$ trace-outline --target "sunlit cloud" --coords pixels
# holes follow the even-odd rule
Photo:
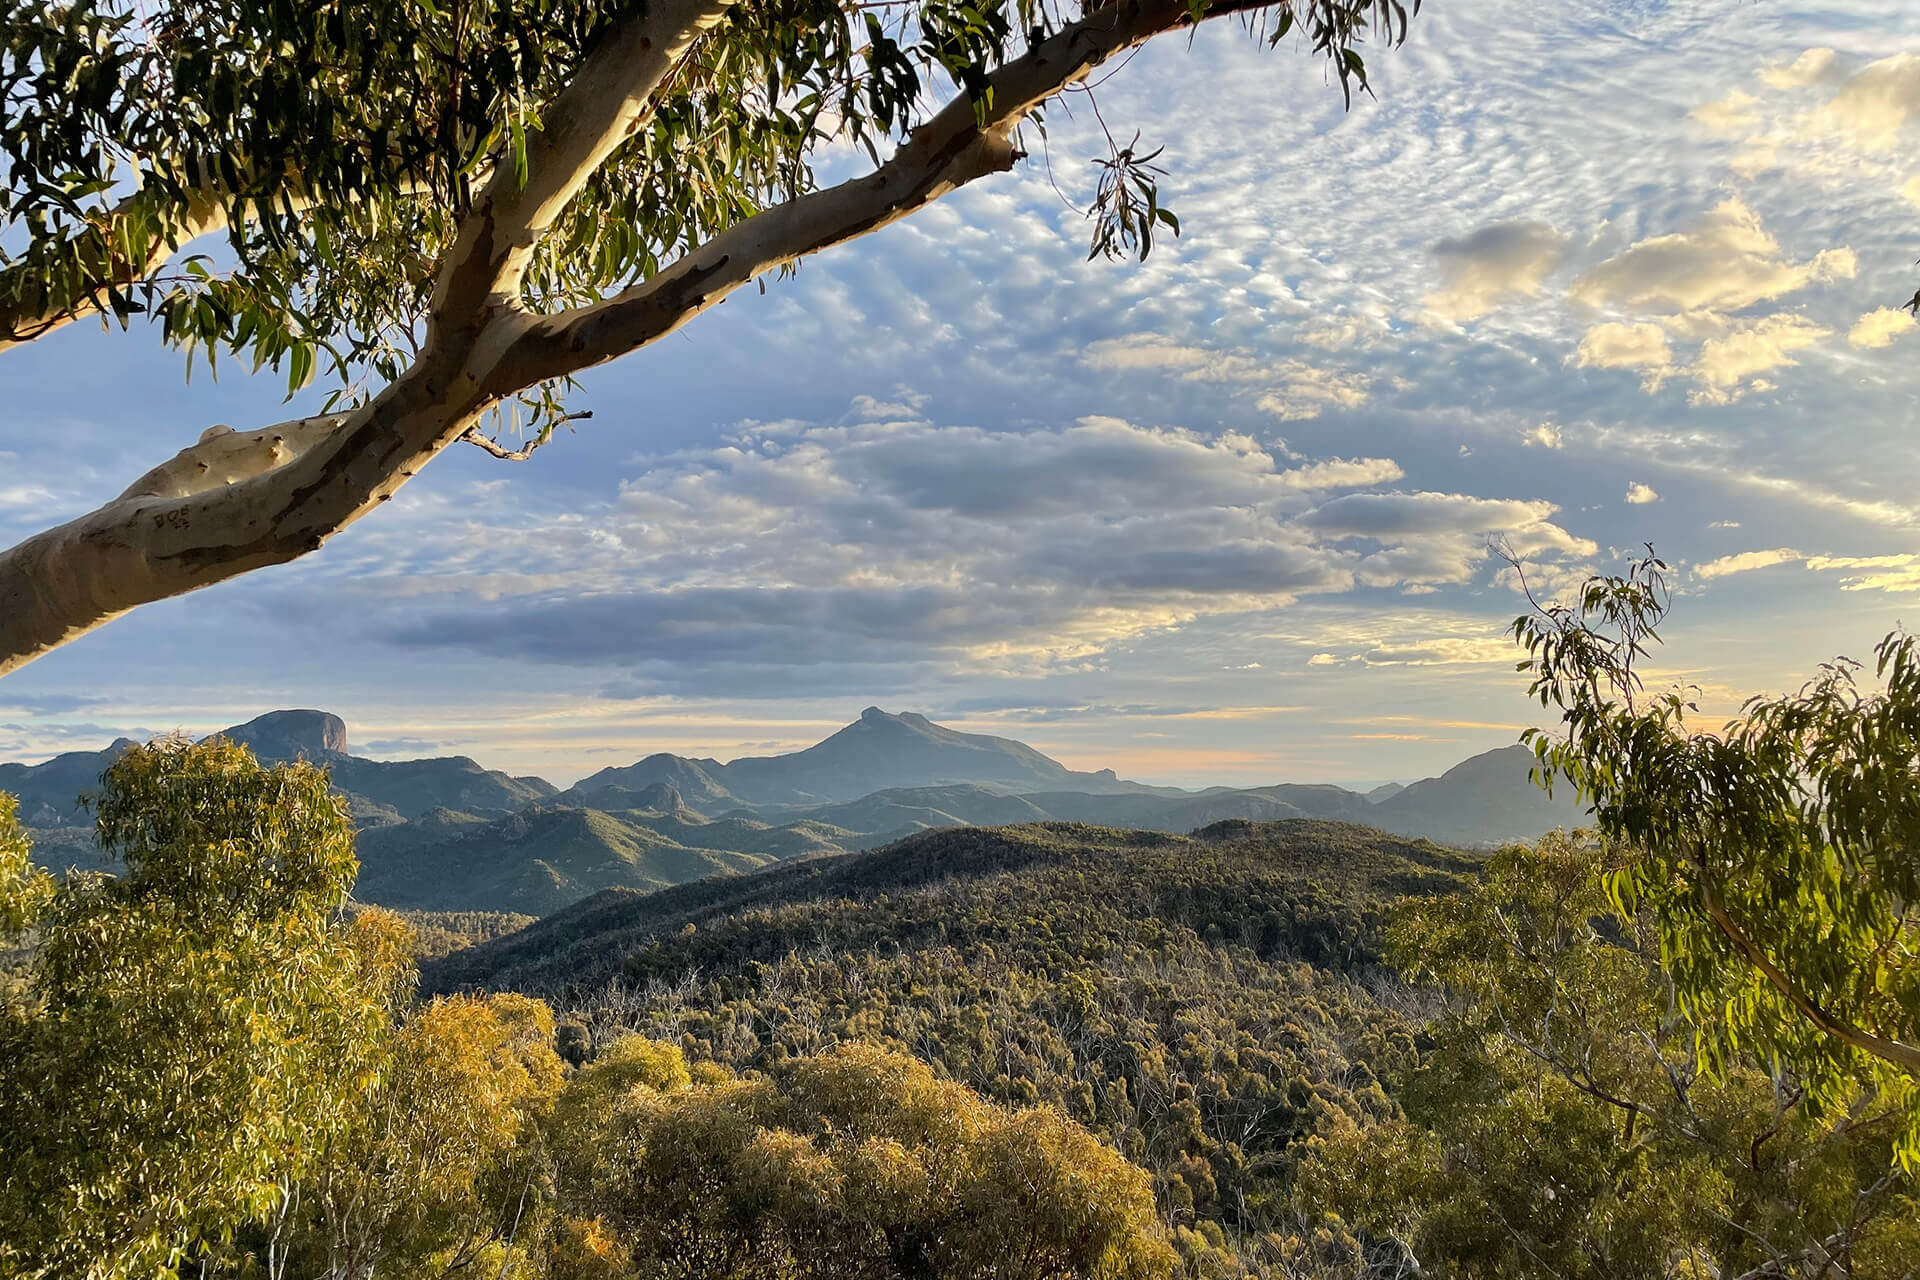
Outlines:
[[[1797,363],[1794,354],[1831,336],[1831,330],[1796,314],[1773,315],[1702,344],[1698,357],[1689,372],[1699,385],[1691,397],[1698,404],[1722,405],[1732,403],[1750,391],[1768,391],[1773,385],[1759,376]]]
[[[1736,310],[1793,293],[1814,282],[1851,277],[1857,270],[1857,259],[1849,248],[1826,249],[1807,262],[1795,263],[1783,256],[1777,240],[1763,228],[1759,215],[1737,198],[1721,203],[1687,230],[1644,239],[1583,275],[1572,286],[1573,299],[1590,307],[1611,306],[1650,311]]]
[[[1543,222],[1523,221],[1486,226],[1465,237],[1440,241],[1433,249],[1444,287],[1427,297],[1426,306],[1443,319],[1458,322],[1480,318],[1508,298],[1526,298],[1538,293],[1544,280],[1566,257],[1570,238]]]
[[[1912,313],[1904,309],[1883,307],[1861,316],[1848,333],[1848,342],[1854,347],[1862,349],[1883,349],[1891,345],[1895,339],[1920,325]]]
[[[1842,590],[1855,591],[1920,592],[1920,554],[1907,553],[1881,556],[1855,557],[1815,556],[1807,559],[1806,563],[1809,570],[1841,573],[1840,586]]]
[[[1698,577],[1708,580],[1801,561],[1805,558],[1801,553],[1789,548],[1775,548],[1730,554],[1696,566],[1694,572]]]

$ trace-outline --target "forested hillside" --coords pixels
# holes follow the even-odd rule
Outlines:
[[[1842,1114],[1821,1114],[1790,1074],[1736,1053],[1718,1076],[1702,1070],[1670,1008],[1651,927],[1599,923],[1607,911],[1595,849],[1560,838],[1486,858],[1347,824],[1224,821],[1186,836],[1057,824],[929,832],[884,849],[644,894],[614,891],[427,967],[430,987],[518,991],[543,997],[598,1045],[634,1031],[735,1071],[773,1073],[835,1046],[864,1043],[903,1053],[1003,1105],[1057,1107],[1145,1169],[1186,1275],[1223,1277],[1535,1276],[1627,1277],[1735,1275],[1901,1275],[1920,1261],[1912,1182],[1889,1168],[1898,1100],[1862,1092]]]
[[[1395,1114],[1381,1080],[1406,1071],[1415,1058],[1424,1005],[1378,964],[1388,905],[1403,895],[1453,891],[1467,882],[1477,858],[1349,825],[1301,820],[1269,824],[1226,822],[1186,837],[1063,825],[936,831],[870,854],[805,863],[646,895],[614,891],[428,968],[427,982],[441,989],[473,986],[538,994],[587,1024],[598,1041],[625,1029],[679,1043],[688,1056],[758,1070],[853,1039],[908,1052],[997,1102],[1058,1105],[1152,1172],[1161,1209],[1182,1228],[1181,1247],[1194,1258],[1288,1231],[1287,1191],[1304,1136]]]

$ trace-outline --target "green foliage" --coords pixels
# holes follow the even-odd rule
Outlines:
[[[1744,1054],[1789,1065],[1818,1110],[1843,1111],[1865,1078],[1905,1119],[1895,1155],[1909,1169],[1920,1167],[1920,860],[1920,652],[1913,637],[1895,632],[1877,646],[1877,691],[1861,690],[1858,664],[1839,659],[1793,696],[1753,699],[1718,733],[1703,732],[1688,719],[1697,709],[1684,689],[1648,696],[1637,664],[1647,657],[1669,603],[1662,563],[1649,554],[1622,576],[1591,579],[1574,606],[1552,606],[1515,622],[1534,696],[1561,714],[1565,736],[1532,735],[1542,777],[1566,779],[1593,801],[1596,824],[1622,858],[1607,884],[1611,902],[1624,917],[1644,913],[1657,923],[1663,960],[1709,1064],[1725,1071]]]
[[[1592,847],[1559,838],[1498,854],[1471,893],[1412,904],[1391,934],[1394,958],[1411,976],[1444,984],[1449,1004],[1430,1030],[1435,1044],[1399,1089],[1405,1115],[1374,1126],[1346,1126],[1316,1141],[1299,1183],[1304,1203],[1338,1213],[1359,1234],[1348,1241],[1349,1257],[1384,1275],[1410,1269],[1461,1277],[1550,1273],[1564,1277],[1902,1275],[1920,1264],[1920,1197],[1911,1178],[1888,1166],[1900,1119],[1896,1104],[1859,1078],[1844,1107],[1821,1112],[1797,1077],[1744,1053],[1701,1075],[1658,957],[1658,922],[1649,915],[1616,923],[1605,890],[1606,869]]]
[[[391,379],[410,362],[443,256],[495,164],[524,175],[529,145],[584,62],[635,9],[620,0],[404,0],[376,5],[189,0],[132,8],[112,0],[14,0],[0,10],[0,146],[10,166],[0,219],[8,234],[0,297],[71,313],[157,316],[167,340],[212,360],[223,351],[286,370],[290,392],[325,374],[348,396]],[[700,39],[637,129],[541,240],[523,301],[538,312],[583,304],[645,277],[740,220],[815,188],[815,158],[848,142],[877,158],[953,89],[983,102],[991,71],[1084,14],[1081,6],[1049,0],[922,0],[885,6],[834,0],[748,0]],[[1404,40],[1410,0],[1291,0],[1248,22],[1273,44],[1295,32],[1332,66],[1345,94],[1367,85],[1361,43]],[[1094,201],[1096,251],[1147,253],[1155,223],[1178,227],[1148,191],[1144,222],[1130,201]],[[199,255],[160,275],[146,265],[210,208],[225,211],[230,267]],[[526,426],[542,442],[563,417],[555,385],[525,394]],[[1138,173],[1115,149],[1108,172]]]
[[[408,927],[411,934],[410,952],[417,963],[436,960],[468,947],[516,932],[535,922],[535,917],[514,912],[494,911],[436,911],[400,910],[392,912]],[[353,911],[379,909],[355,905]]]
[[[32,863],[30,843],[17,819],[17,802],[14,797],[0,792],[0,941],[18,936],[31,927],[52,899],[54,887],[53,878]]]
[[[106,772],[98,802],[100,844],[125,864],[122,876],[78,875],[59,885],[32,866],[9,801],[0,806],[0,889],[13,939],[30,926],[24,985],[8,989],[0,1024],[0,1274],[107,1277],[519,1275],[530,1278],[669,1276],[1139,1278],[1169,1276],[1172,1263],[1147,1174],[1052,1108],[995,1106],[904,1056],[857,1048],[782,1062],[770,1076],[742,1077],[709,1061],[689,1067],[679,1047],[635,1037],[612,1039],[584,1069],[568,1072],[550,1006],[522,995],[452,996],[409,1008],[408,928],[388,912],[346,909],[355,866],[350,825],[323,772],[301,763],[264,770],[241,745],[170,740],[128,750]]]
[[[568,1135],[582,1164],[562,1167],[569,1210],[592,1224],[594,1275],[721,1278],[992,1277],[1008,1280],[1139,1280],[1170,1275],[1174,1256],[1162,1237],[1146,1175],[1053,1110],[997,1108],[907,1057],[857,1045],[791,1063],[773,1078],[746,1078],[708,1068],[695,1083],[676,1049],[621,1042],[580,1076],[577,1087],[606,1105],[573,1111],[582,1127]]]
[[[938,830],[881,851],[638,895],[608,893],[509,938],[453,956],[428,971],[433,983],[518,987],[561,1004],[603,1044],[629,1028],[735,1070],[782,1073],[792,1061],[847,1043],[870,1043],[926,1061],[941,1075],[1006,1107],[1055,1107],[1147,1170],[1186,1266],[1226,1275],[1261,1266],[1296,1228],[1287,1190],[1303,1137],[1342,1125],[1369,1125],[1398,1112],[1380,1082],[1411,1067],[1420,1017],[1376,971],[1388,902],[1404,893],[1457,889],[1476,861],[1432,846],[1342,824],[1297,821],[1271,824],[1225,823],[1193,837],[1063,826]]]
[[[365,1276],[440,1274],[485,1263],[497,1271],[534,1265],[551,1192],[540,1127],[563,1083],[564,1067],[554,1050],[554,1017],[542,1002],[505,994],[438,1000],[412,1012],[402,1025],[376,1042],[386,1064],[377,1086],[363,1093],[354,1121],[331,1141],[267,1224],[255,1227],[233,1265],[245,1258],[291,1266],[295,1274]]]
[[[356,1102],[379,1078],[377,1044],[394,1011],[406,970],[402,932],[389,916],[371,913],[346,926],[340,914],[354,871],[350,827],[322,772],[300,764],[262,770],[243,747],[175,741],[129,749],[105,774],[99,805],[99,842],[126,864],[124,876],[78,876],[42,897],[25,990],[0,1019],[0,1270],[100,1276],[153,1275],[185,1261],[278,1206],[286,1187],[351,1121]],[[12,885],[23,883],[17,862],[9,861]]]

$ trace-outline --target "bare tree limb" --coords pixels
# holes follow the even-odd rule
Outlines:
[[[551,429],[546,430],[520,449],[510,449],[485,434],[477,424],[468,429],[460,439],[464,443],[476,446],[499,460],[518,462],[528,461],[535,451],[551,440],[553,433]],[[593,411],[580,411],[567,414],[553,421],[552,426],[571,421],[592,419]]]

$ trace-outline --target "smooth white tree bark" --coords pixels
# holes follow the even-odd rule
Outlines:
[[[533,316],[520,306],[520,288],[536,243],[624,139],[646,122],[661,88],[694,41],[723,18],[732,0],[657,0],[592,54],[544,114],[544,128],[528,140],[524,182],[501,156],[439,268],[421,352],[410,368],[366,405],[350,413],[315,417],[246,432],[213,432],[143,477],[112,502],[0,553],[0,676],[142,605],[305,555],[382,503],[498,403],[520,391],[618,357],[664,337],[744,284],[791,261],[879,229],[978,178],[1010,168],[1017,158],[1012,134],[1035,109],[1116,54],[1193,20],[1187,0],[1134,0],[1101,6],[992,72],[985,106],[959,97],[915,130],[895,154],[871,173],[750,216],[650,278],[592,305],[550,316]],[[1209,4],[1207,18],[1262,8],[1258,3]],[[225,215],[202,211],[209,231]]]

